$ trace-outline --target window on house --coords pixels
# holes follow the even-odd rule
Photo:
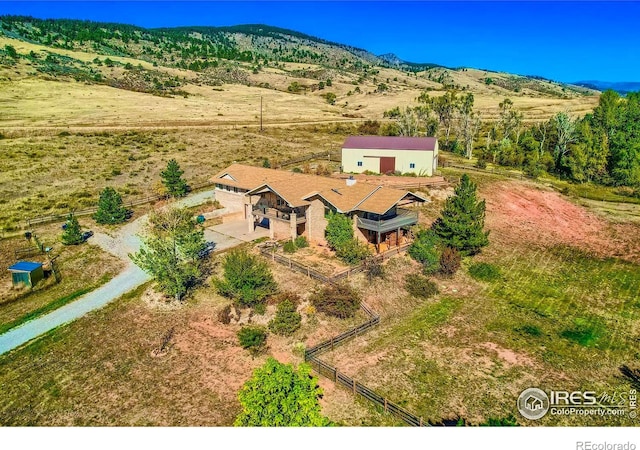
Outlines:
[[[415,163],[410,163],[410,168],[413,169],[415,168]]]
[[[358,161],[357,164],[358,167],[362,167],[363,166],[363,162],[362,161]]]

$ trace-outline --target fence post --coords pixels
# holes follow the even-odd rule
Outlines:
[[[385,396],[384,401],[384,411],[387,412],[387,400]]]
[[[353,391],[354,396],[356,394],[357,394],[356,386],[356,382],[355,379],[352,379]]]
[[[338,374],[337,368],[334,368],[334,375],[333,379],[334,383],[337,382],[337,372]]]
[[[420,427],[423,427],[423,419],[424,418],[420,417]]]

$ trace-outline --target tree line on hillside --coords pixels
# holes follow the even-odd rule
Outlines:
[[[522,169],[525,174],[535,178],[546,172],[576,182],[592,182],[606,185],[640,187],[640,92],[631,93],[624,98],[612,90],[602,93],[594,112],[578,118],[571,117],[567,112],[558,112],[549,120],[533,123],[525,122],[524,114],[515,109],[512,101],[507,98],[499,104],[498,120],[485,122],[474,109],[474,96],[470,92],[460,95],[455,91],[447,91],[443,96],[431,97],[426,91],[418,97],[419,106],[402,109],[397,107],[385,112],[383,117],[394,119],[392,123],[383,125],[370,121],[364,124],[361,131],[378,134],[412,136],[427,135],[440,137],[441,148],[470,158],[477,157],[477,167],[483,168],[489,163]]]
[[[97,22],[82,20],[50,19],[43,20],[31,17],[6,15],[0,17],[0,33],[57,48],[72,50],[89,50],[104,54],[139,58],[163,65],[198,71],[202,71],[210,67],[218,67],[221,59],[253,63],[256,70],[268,65],[275,66],[284,62],[292,62],[331,65],[356,72],[366,69],[372,64],[367,60],[377,58],[358,49],[322,41],[312,37],[304,37],[313,45],[330,45],[341,52],[334,54],[321,49],[315,51],[291,44],[291,36],[298,36],[297,32],[290,32],[265,26],[255,27],[192,27],[148,29],[130,25]],[[244,34],[250,38],[250,46],[238,41],[236,33]],[[273,42],[263,43],[264,38],[271,38]]]

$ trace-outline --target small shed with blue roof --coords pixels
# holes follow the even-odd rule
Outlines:
[[[21,284],[31,287],[35,286],[38,282],[44,278],[43,263],[21,261],[8,268],[12,275],[12,281],[14,286]]]

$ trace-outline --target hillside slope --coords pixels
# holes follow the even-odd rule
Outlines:
[[[365,50],[327,41],[293,31],[262,25],[246,25],[220,28],[200,27],[149,29],[126,25],[67,20],[42,20],[24,17],[2,16],[0,20],[0,126],[108,126],[115,127],[256,124],[259,118],[262,96],[264,124],[381,119],[385,110],[417,103],[416,98],[426,90],[432,96],[439,96],[448,89],[473,92],[479,112],[487,119],[496,117],[499,102],[508,96],[525,115],[525,120],[541,120],[563,109],[579,116],[591,110],[597,102],[597,92],[540,79],[466,68],[455,69],[406,63],[388,55],[376,56]]]

